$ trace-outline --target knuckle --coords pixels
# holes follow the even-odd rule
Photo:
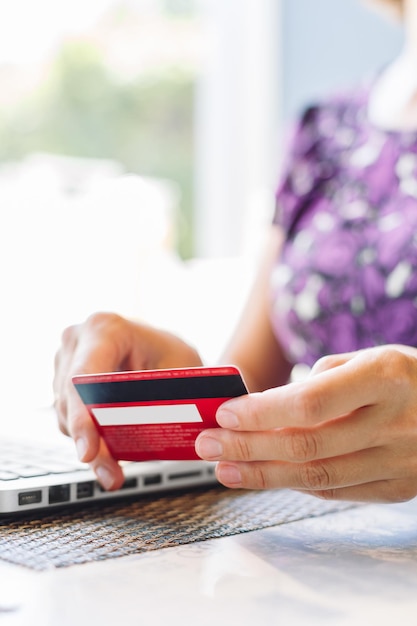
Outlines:
[[[54,405],[55,411],[56,411],[59,430],[65,435],[69,435],[65,414],[62,410],[59,409],[59,402],[55,400]]]
[[[64,347],[72,343],[74,335],[75,335],[77,326],[76,325],[73,325],[66,327],[63,331],[61,335],[61,343],[62,343]]]
[[[67,436],[69,436],[69,433],[65,422],[63,419],[59,419],[58,422],[58,426],[61,433]]]
[[[322,412],[322,400],[319,393],[314,389],[303,386],[298,394],[297,393],[294,399],[294,405],[293,409],[296,416],[301,423],[309,424],[318,420]]]
[[[295,429],[284,435],[284,446],[286,455],[290,461],[299,462],[303,462],[311,460],[317,457],[318,453],[318,443],[316,434],[310,431],[299,429]]]
[[[265,469],[264,464],[255,464],[252,469],[253,488],[258,489],[264,490],[269,487],[269,483]]]
[[[408,481],[386,481],[386,487],[385,500],[391,503],[401,503],[406,502],[412,500],[416,496],[417,492],[416,485],[411,483]]]
[[[67,429],[71,437],[75,439],[79,434],[84,432],[86,423],[84,417],[80,414],[75,414],[71,420],[67,419]]]
[[[394,347],[391,346],[384,349],[378,356],[378,361],[375,370],[379,379],[386,385],[386,389],[391,391],[393,387],[396,388],[402,388],[409,385],[409,379],[413,377],[413,365],[415,361],[411,356],[402,352]]]
[[[337,489],[322,489],[324,490],[319,490],[311,491],[310,494],[322,500],[330,501],[334,501],[339,499],[340,498],[340,494],[339,494]]]
[[[250,445],[246,437],[239,434],[235,439],[234,445],[235,445],[237,460],[246,461],[251,460],[252,456],[252,450]]]
[[[328,490],[332,484],[331,475],[325,463],[306,463],[299,466],[299,477],[302,487],[309,490]]]
[[[343,359],[340,355],[325,355],[327,356],[320,357],[314,364],[311,371],[312,374],[315,374],[323,372],[333,368],[339,365]]]
[[[65,399],[60,396],[60,397],[56,398],[54,402],[54,407],[59,418],[59,420],[64,420],[67,412],[67,405]]]
[[[103,312],[99,311],[93,313],[86,319],[85,326],[93,330],[99,329],[105,326],[112,325],[118,323],[120,319],[119,315],[115,313]]]
[[[262,398],[262,393],[255,393],[249,394],[246,398],[245,407],[246,409],[244,417],[245,421],[250,425],[250,430],[256,430],[254,431],[264,430],[264,411],[262,408],[262,402],[260,402],[261,396]]]

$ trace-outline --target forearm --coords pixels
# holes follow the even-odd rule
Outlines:
[[[221,359],[221,363],[233,363],[241,370],[250,391],[255,392],[282,385],[288,382],[292,367],[288,361],[273,331],[270,316],[270,300],[269,291],[271,269],[280,253],[283,236],[279,229],[273,227],[265,247],[265,254],[247,302],[236,330],[224,352]]]
[[[265,329],[262,337],[258,337],[258,341],[253,343],[248,339],[247,343],[243,341],[233,340],[223,354],[221,359],[221,363],[226,364],[230,363],[236,365],[242,373],[243,377],[250,392],[256,392],[271,388],[280,386],[287,383],[290,377],[292,366],[286,359],[274,337]]]

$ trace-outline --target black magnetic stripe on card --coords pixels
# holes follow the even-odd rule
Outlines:
[[[240,375],[215,375],[213,376],[204,376],[177,378],[125,381],[120,381],[76,384],[77,391],[85,404],[110,404],[122,402],[140,402],[223,397],[235,397],[248,393]]]

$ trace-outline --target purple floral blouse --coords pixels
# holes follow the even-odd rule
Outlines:
[[[367,116],[368,92],[364,90],[307,109],[296,128],[283,177],[277,192],[277,206],[274,221],[284,229],[286,236],[284,247],[271,276],[272,300],[272,320],[275,331],[291,362],[312,365],[320,356],[389,343],[399,343],[417,346],[417,133],[385,131],[372,125]]]

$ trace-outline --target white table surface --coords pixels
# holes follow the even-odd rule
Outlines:
[[[345,511],[235,536],[98,562],[39,572],[0,562],[0,626],[112,626],[116,624],[189,626],[282,624],[293,626],[328,626],[417,625],[417,499],[401,505],[367,505]]]

